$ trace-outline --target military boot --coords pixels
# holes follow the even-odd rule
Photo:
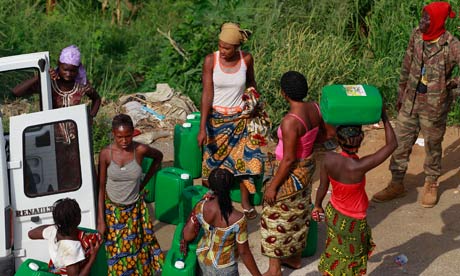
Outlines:
[[[405,196],[407,192],[404,188],[403,184],[399,184],[392,182],[390,182],[388,186],[374,195],[372,198],[372,201],[377,202],[379,203],[388,201]]]
[[[434,182],[425,181],[424,186],[422,192],[421,205],[425,208],[430,208],[434,207],[437,203],[438,189],[438,183]]]

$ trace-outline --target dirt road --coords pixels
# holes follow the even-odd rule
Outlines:
[[[438,205],[430,209],[425,209],[419,205],[419,193],[423,185],[424,177],[423,172],[424,148],[418,145],[414,146],[408,171],[405,181],[409,193],[406,197],[387,203],[370,203],[368,218],[377,247],[368,264],[368,274],[376,276],[385,275],[460,275],[460,269],[457,265],[460,252],[460,181],[458,167],[460,163],[460,131],[456,128],[448,128],[443,143],[443,175],[440,179],[440,199]],[[325,232],[325,224],[320,224],[318,231],[319,238],[317,251],[314,256],[302,259],[304,266],[298,270],[283,269],[283,275],[301,276],[306,275],[320,275],[317,270],[317,266],[321,252],[324,248]],[[385,187],[390,179],[387,161],[367,174],[367,191],[369,198],[376,192]],[[262,272],[266,271],[268,264],[268,258],[260,254],[259,220],[254,220],[249,223],[250,239],[250,247]],[[366,135],[359,155],[363,156],[373,152],[384,144],[384,133],[382,129],[366,131]],[[155,224],[159,242],[164,250],[169,250],[175,226],[161,223],[156,220]],[[161,142],[156,146],[165,151],[165,161],[172,160],[171,148],[167,148],[167,144],[172,147],[172,142]],[[408,262],[405,266],[401,267],[394,262],[395,257],[401,253],[407,256]],[[314,198],[319,183],[317,175],[315,178],[312,197]],[[240,263],[240,275],[250,275],[242,263]],[[236,208],[242,209],[239,205],[235,204]],[[329,200],[327,196],[324,205]],[[260,205],[257,210],[261,210]]]

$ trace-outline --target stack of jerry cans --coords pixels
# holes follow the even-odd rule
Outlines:
[[[193,181],[189,172],[175,167],[167,167],[157,172],[155,185],[156,189],[155,194],[155,215],[158,220],[167,223],[176,225],[180,222],[179,207],[183,192],[185,188],[193,185]]]
[[[200,118],[199,113],[197,114],[191,114],[187,116],[187,120],[185,123],[176,125],[174,131],[174,167],[180,168],[189,171],[191,174],[192,178],[197,178],[201,176],[202,153],[202,149],[198,146],[197,137],[199,132]]]

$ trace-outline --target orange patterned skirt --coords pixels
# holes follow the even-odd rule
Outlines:
[[[235,176],[239,177],[255,175],[261,174],[263,170],[263,162],[264,156],[260,149],[260,141],[249,134],[248,127],[249,116],[245,116],[240,113],[233,115],[226,115],[213,111],[206,125],[207,141],[203,151],[202,174],[203,179],[207,179],[212,170],[218,168],[225,168],[231,171]],[[255,192],[255,186],[249,179],[243,178],[243,182],[251,194]]]

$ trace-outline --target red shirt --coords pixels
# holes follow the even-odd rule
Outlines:
[[[339,182],[328,176],[332,186],[332,195],[330,201],[334,208],[344,215],[354,218],[358,219],[362,219],[366,217],[366,213],[369,203],[365,188],[366,181],[365,176],[360,182],[351,184],[346,184]],[[349,155],[342,151],[341,155],[347,157],[356,159],[360,158],[356,155]]]

